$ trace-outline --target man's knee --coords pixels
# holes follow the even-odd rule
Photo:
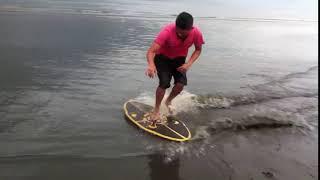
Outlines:
[[[181,83],[177,83],[176,82],[175,87],[174,89],[179,92],[181,92],[183,90],[184,86],[185,85]]]
[[[170,87],[170,83],[161,83],[160,82],[159,87],[165,90],[166,89]]]

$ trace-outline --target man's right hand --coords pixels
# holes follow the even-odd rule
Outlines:
[[[153,78],[156,76],[157,71],[155,66],[149,65],[145,73],[148,77]]]

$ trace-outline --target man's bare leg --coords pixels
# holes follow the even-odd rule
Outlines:
[[[158,87],[156,91],[156,96],[155,107],[152,113],[151,118],[153,120],[161,119],[160,118],[160,106],[165,93],[166,89],[164,89],[160,87]]]
[[[172,89],[172,90],[170,94],[167,99],[166,98],[165,104],[168,109],[170,114],[172,113],[172,109],[170,109],[170,107],[168,106],[170,106],[173,99],[179,94],[180,94],[184,87],[184,85],[180,83],[176,83]]]

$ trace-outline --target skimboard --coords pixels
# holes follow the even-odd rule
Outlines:
[[[168,140],[177,141],[181,141],[179,142],[190,140],[191,138],[191,134],[189,130],[185,124],[174,116],[163,116],[162,118],[162,122],[160,123],[152,123],[150,120],[150,114],[153,108],[152,106],[139,102],[132,100],[130,100],[125,103],[123,108],[125,113],[126,118],[133,123],[139,128],[149,133]]]

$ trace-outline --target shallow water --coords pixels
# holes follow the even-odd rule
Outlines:
[[[174,20],[174,15],[177,10],[175,3],[169,3],[168,9],[159,8],[164,2],[139,1],[127,2],[97,1],[89,3],[72,1],[54,1],[30,3],[15,1],[19,3],[0,2],[0,168],[0,176],[7,179],[86,179],[90,178],[103,179],[195,179],[318,179],[317,168],[318,120],[318,52],[317,48],[318,30],[317,22],[306,20],[275,19],[267,16],[244,19],[238,16],[213,18],[209,10],[199,13],[200,9],[195,10],[195,22],[203,32],[206,43],[200,58],[188,73],[188,85],[182,94],[177,97],[173,103],[176,114],[187,123],[193,133],[193,140],[187,143],[175,143],[164,141],[139,131],[123,118],[122,106],[125,101],[132,98],[152,105],[154,101],[154,92],[158,80],[151,80],[144,76],[146,65],[145,54],[148,47],[161,26]],[[189,1],[185,6],[189,8],[194,5]]]

